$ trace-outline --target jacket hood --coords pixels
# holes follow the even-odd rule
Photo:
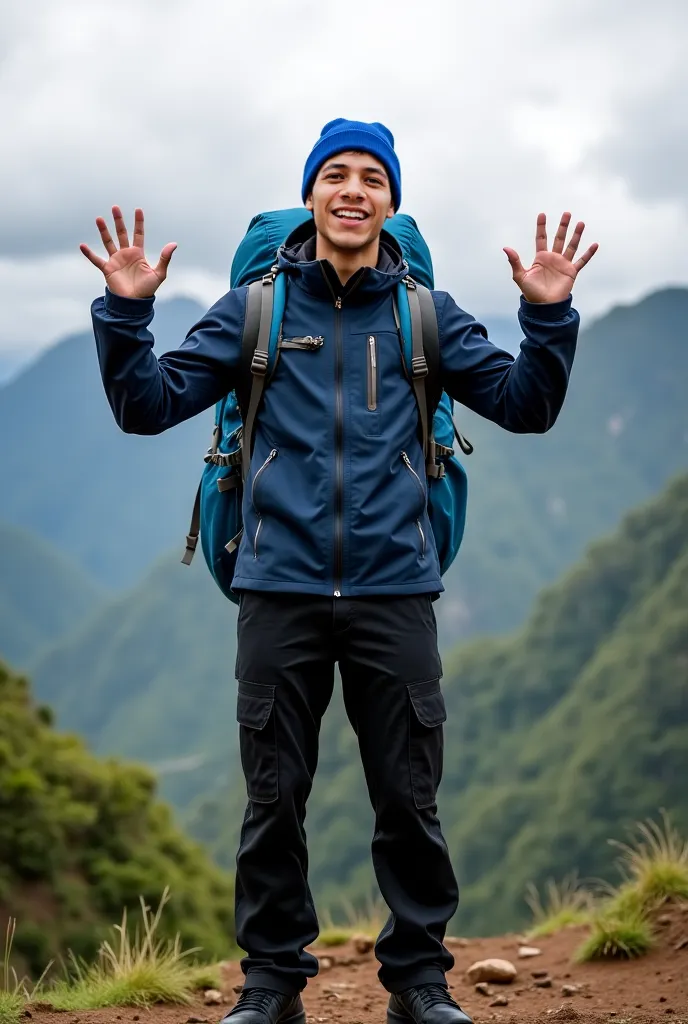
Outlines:
[[[376,267],[365,267],[355,273],[346,285],[342,285],[330,260],[317,260],[316,255],[316,234],[314,222],[310,220],[295,229],[278,251],[277,262],[279,268],[298,280],[306,290],[312,294],[329,299],[334,295],[344,298],[351,292],[351,300],[358,304],[376,296],[381,296],[396,286],[409,272],[409,266],[396,239],[389,233],[383,230],[381,234],[378,261]]]

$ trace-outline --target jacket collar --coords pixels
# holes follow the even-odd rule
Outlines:
[[[277,265],[308,292],[332,302],[338,297],[350,304],[359,305],[390,292],[409,272],[409,267],[395,238],[387,232],[382,232],[377,267],[365,267],[355,273],[346,285],[342,285],[330,260],[316,260],[316,237],[313,221],[308,221],[293,232],[278,251]]]

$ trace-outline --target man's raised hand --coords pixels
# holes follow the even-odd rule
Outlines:
[[[527,300],[538,303],[550,303],[564,300],[568,297],[578,273],[589,261],[598,249],[598,243],[593,243],[578,260],[574,260],[584,228],[584,222],[578,222],[568,244],[565,249],[566,237],[572,214],[567,212],[563,214],[550,252],[547,246],[546,217],[544,213],[538,215],[536,233],[536,252],[532,266],[528,269],[524,268],[516,251],[509,248],[504,249],[511,266],[514,280]]]
[[[113,206],[112,211],[119,248],[114,243],[104,218],[96,217],[96,224],[108,256],[107,260],[98,256],[85,244],[80,244],[80,250],[104,275],[108,289],[119,296],[131,298],[147,298],[152,296],[165,279],[172,254],[176,248],[176,243],[168,243],[162,250],[157,266],[151,267],[146,260],[144,249],[144,217],[142,209],[136,209],[133,240],[131,246],[121,210],[118,206]]]

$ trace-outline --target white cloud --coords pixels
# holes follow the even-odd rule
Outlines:
[[[1,0],[0,105],[5,146],[0,172],[0,347],[45,343],[70,328],[88,323],[88,302],[102,287],[98,275],[76,251],[79,241],[97,241],[92,219],[117,201],[128,211],[141,204],[146,212],[151,256],[168,239],[179,242],[165,294],[186,289],[208,303],[224,289],[232,252],[254,211],[298,203],[302,164],[323,123],[338,115],[385,121],[395,134],[404,174],[404,208],[416,216],[434,252],[438,282],[476,315],[514,312],[517,296],[502,249],[508,243],[530,257],[535,216],[543,208],[552,221],[566,208],[588,221],[590,238],[603,247],[576,287],[576,304],[590,314],[667,282],[687,280],[681,261],[686,228],[685,141],[678,145],[678,91],[685,97],[686,16],[683,1],[656,0],[651,9],[635,0],[580,0],[575,9],[543,0],[486,0],[475,6],[451,0],[369,0],[364,6],[344,7],[311,0],[197,0],[193,5],[177,0],[64,0],[58,5],[39,0],[23,6]],[[662,162],[663,148],[674,140],[672,170]]]

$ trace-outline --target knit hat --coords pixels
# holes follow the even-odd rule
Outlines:
[[[388,175],[394,208],[398,211],[401,201],[401,172],[398,158],[394,150],[394,136],[382,123],[367,123],[340,118],[327,123],[324,127],[306,162],[302,187],[302,198],[304,203],[312,190],[313,184],[320,168],[326,160],[344,151],[355,150],[370,153],[381,161]]]

